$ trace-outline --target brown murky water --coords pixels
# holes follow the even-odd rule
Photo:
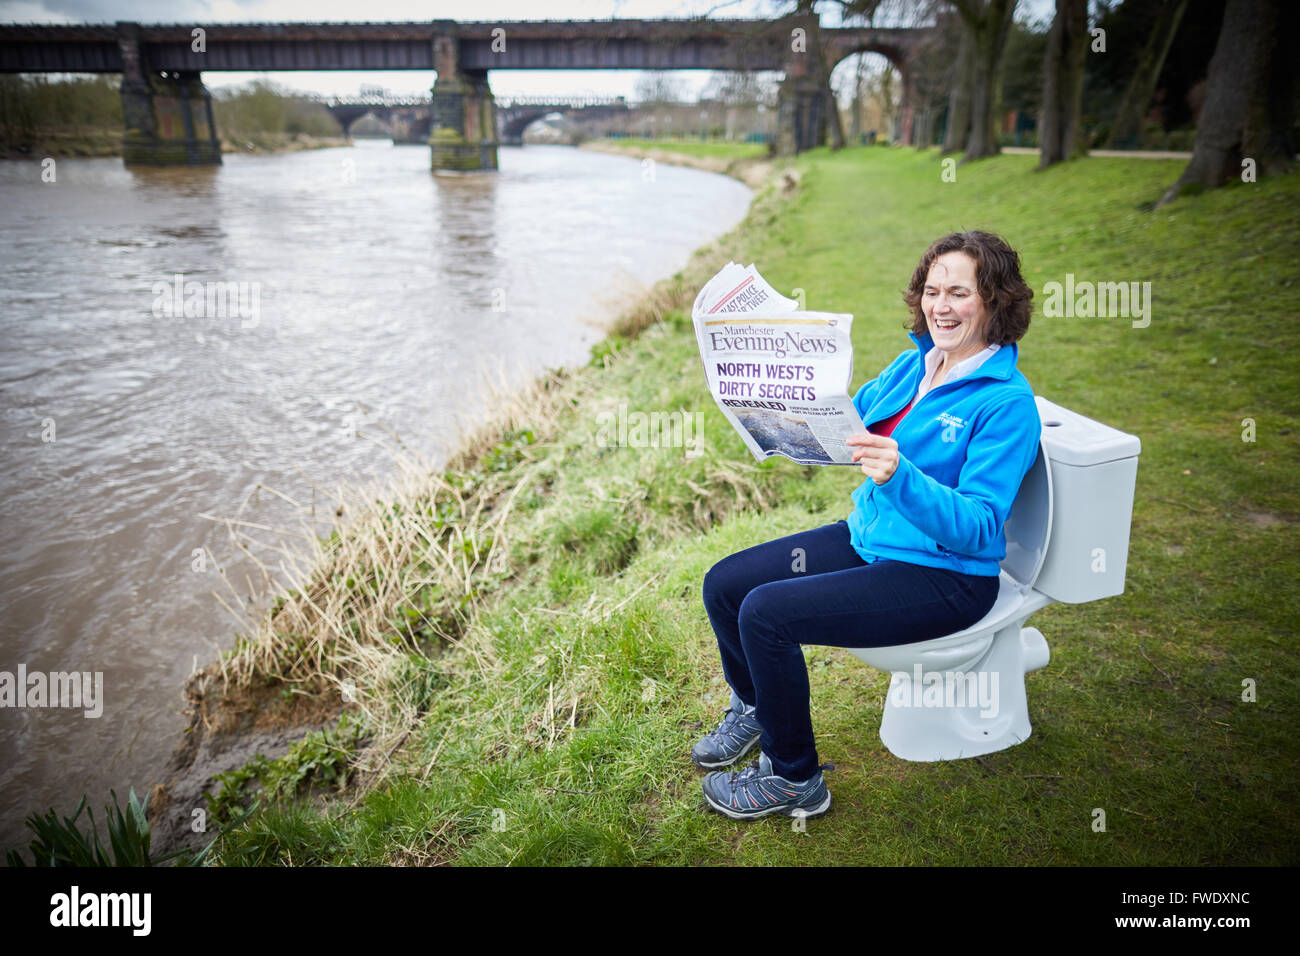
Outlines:
[[[99,717],[71,708],[0,706],[0,845],[27,844],[22,817],[47,805],[69,814],[84,791],[98,812],[112,788],[144,794],[173,748],[182,727],[180,689],[191,670],[233,644],[236,623],[212,595],[220,586],[212,566],[195,571],[195,550],[203,549],[244,579],[226,532],[205,516],[233,516],[279,528],[295,510],[259,485],[308,501],[313,489],[383,480],[390,461],[366,435],[393,435],[439,462],[479,416],[489,380],[515,385],[548,368],[583,362],[618,305],[686,262],[689,252],[741,219],[750,191],[725,177],[660,164],[651,175],[635,160],[558,147],[502,149],[498,175],[434,177],[424,148],[368,145],[266,157],[229,157],[221,168],[127,171],[118,160],[57,160],[54,183],[43,183],[37,162],[0,162],[0,693],[7,673],[102,673]]]

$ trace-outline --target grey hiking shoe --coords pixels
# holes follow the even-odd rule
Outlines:
[[[691,751],[691,759],[699,768],[711,770],[729,765],[744,755],[760,740],[762,729],[755,716],[755,708],[747,708],[733,691],[731,695],[730,705],[719,725],[709,734],[697,742]]]
[[[825,814],[831,807],[831,796],[822,776],[823,771],[834,769],[832,764],[822,765],[810,779],[800,782],[793,782],[774,773],[770,760],[765,753],[760,752],[758,760],[739,772],[714,771],[708,774],[702,784],[704,797],[710,808],[731,818],[739,820],[760,818],[772,814],[781,814],[792,817],[814,818]]]

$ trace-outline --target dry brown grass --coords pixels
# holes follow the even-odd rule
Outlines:
[[[208,671],[220,674],[223,693],[252,698],[269,680],[310,694],[332,687],[341,706],[345,688],[377,733],[371,749],[385,754],[418,718],[411,694],[398,693],[411,652],[429,656],[445,645],[459,645],[486,588],[510,578],[511,513],[519,495],[534,477],[527,445],[520,445],[513,467],[496,470],[480,466],[507,436],[529,427],[539,439],[555,433],[559,415],[575,395],[574,378],[557,372],[509,395],[493,387],[494,416],[461,440],[460,451],[441,472],[400,447],[388,446],[394,464],[392,480],[382,488],[345,487],[336,500],[348,520],[327,540],[308,532],[312,516],[302,509],[301,532],[281,536],[278,568],[256,557],[254,532],[271,530],[232,518],[226,522],[237,548],[260,569],[260,598],[273,609],[255,619],[244,613],[246,636],[231,655],[211,664]],[[475,641],[471,653],[481,668],[492,669],[491,647]]]

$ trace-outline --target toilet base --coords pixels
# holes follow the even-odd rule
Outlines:
[[[1051,657],[1047,644],[1038,628],[1022,628],[1023,619],[1001,626],[983,654],[969,664],[953,670],[924,669],[918,662],[911,671],[893,671],[879,735],[890,752],[901,759],[924,762],[968,758],[1003,750],[1025,741],[1031,734],[1024,675],[1046,665]]]

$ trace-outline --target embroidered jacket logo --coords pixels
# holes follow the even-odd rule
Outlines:
[[[941,438],[945,442],[955,442],[957,438],[956,430],[965,427],[966,422],[962,419],[945,412],[937,416],[935,420],[944,426]]]

